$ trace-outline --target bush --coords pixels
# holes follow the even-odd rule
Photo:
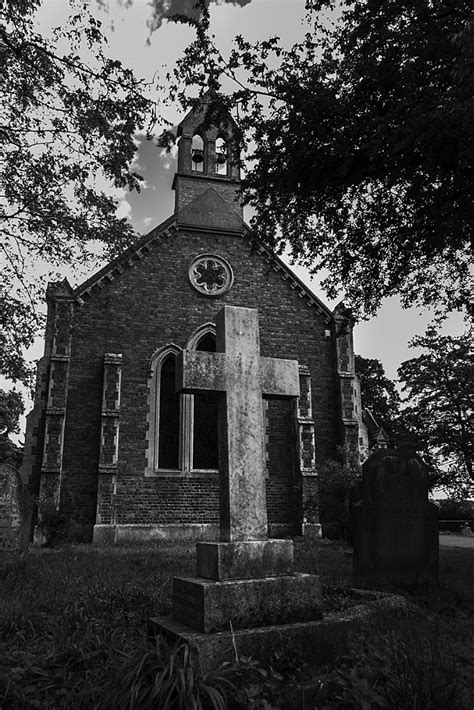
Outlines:
[[[331,460],[327,460],[318,466],[319,511],[320,519],[323,525],[323,535],[332,538],[350,537],[350,518],[352,493],[355,485],[360,479],[360,466],[355,462],[350,461],[346,464]]]
[[[57,509],[55,505],[52,501],[43,501],[39,507],[39,516],[37,525],[44,538],[44,545],[47,547],[58,547],[66,543],[70,540],[70,534],[72,525],[72,521],[68,512],[63,509]]]
[[[69,498],[61,500],[59,509],[51,498],[43,499],[38,502],[38,516],[37,527],[43,535],[45,547],[56,548],[73,541],[80,541],[84,536],[83,526],[76,519],[76,509],[73,500]]]
[[[449,498],[436,501],[439,507],[439,520],[462,520],[474,518],[474,503],[467,500],[461,500],[454,498]]]

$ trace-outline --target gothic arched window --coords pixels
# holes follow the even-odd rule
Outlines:
[[[172,343],[154,353],[151,364],[150,391],[150,408],[148,420],[148,463],[145,475],[171,475],[175,474],[218,470],[217,415],[217,396],[211,392],[203,392],[196,395],[186,394],[177,394],[175,390],[176,358],[182,349]],[[192,335],[187,344],[187,349],[216,352],[215,325],[208,322]]]
[[[192,468],[201,470],[218,469],[218,443],[217,420],[217,403],[216,392],[203,392],[195,395],[194,394]],[[197,351],[216,352],[216,342],[215,335],[211,332],[206,332],[195,346]]]
[[[176,358],[175,354],[169,354],[162,363],[160,373],[158,431],[158,469],[179,469],[179,435],[180,413],[180,395],[175,393],[176,365]]]
[[[172,470],[179,471],[181,467],[181,439],[180,432],[181,396],[175,392],[176,358],[181,349],[172,343],[154,353],[151,364],[150,389],[150,407],[148,421],[148,460],[147,473],[151,474],[158,470]]]
[[[217,138],[215,146],[215,173],[223,175],[227,175],[227,147],[225,139],[221,136]]]
[[[201,136],[197,133],[193,136],[192,143],[191,152],[192,170],[196,172],[204,172],[204,142]]]

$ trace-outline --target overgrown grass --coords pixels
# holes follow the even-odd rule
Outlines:
[[[146,694],[150,666],[157,657],[147,640],[148,617],[169,612],[171,600],[171,580],[173,575],[194,575],[194,545],[163,543],[154,547],[100,548],[73,546],[57,550],[33,550],[23,560],[4,558],[0,560],[0,710],[64,708],[88,710],[107,706],[106,701],[128,672],[131,678],[145,657],[147,673],[137,676],[137,693]],[[393,684],[393,673],[384,681],[384,673],[396,667],[394,659],[399,659],[398,671],[416,667],[409,659],[415,656],[419,661],[416,672],[406,687],[437,688],[436,695],[449,694],[453,679],[465,689],[474,681],[471,666],[474,654],[474,556],[471,550],[441,550],[441,587],[437,590],[422,590],[410,597],[415,610],[392,638],[376,630],[355,641],[354,649],[338,670],[328,669],[320,689],[327,707],[363,707],[352,698],[352,704],[331,705],[330,693],[343,698],[351,685],[359,692],[366,688],[368,695]],[[331,589],[350,584],[352,562],[341,545],[323,540],[314,544],[296,543],[296,555],[299,569],[320,574],[323,587],[331,597]],[[280,687],[279,672],[262,669],[249,661],[247,671],[261,683],[252,682],[253,699],[240,707],[265,707],[257,694],[273,693],[270,701],[275,703],[275,686]],[[208,681],[195,675],[192,685],[198,694]],[[426,692],[412,708],[443,707],[427,703]],[[435,671],[438,678],[445,678],[444,691],[429,679]],[[128,704],[130,708],[160,707],[156,705]],[[173,656],[178,664],[184,661],[180,651]],[[404,707],[372,704],[365,707]],[[364,668],[372,668],[370,675],[365,674]]]
[[[347,656],[339,660],[338,667],[330,669],[320,677],[308,706],[330,710],[357,708],[399,710],[470,710],[473,706],[471,659],[469,660],[455,637],[436,619],[430,619],[413,611],[398,619],[397,628],[381,629],[377,625],[354,637]]]
[[[103,687],[113,679],[116,669],[126,657],[146,646],[146,633],[149,616],[170,611],[171,579],[174,574],[193,574],[194,564],[192,548],[179,545],[168,545],[158,548],[119,548],[99,549],[84,545],[56,550],[32,551],[22,562],[12,559],[0,562],[0,708],[92,708],[100,699]]]

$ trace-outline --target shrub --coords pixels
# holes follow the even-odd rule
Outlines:
[[[461,500],[454,498],[448,498],[436,501],[439,507],[439,518],[442,520],[461,520],[474,518],[474,503],[467,500]]]
[[[355,462],[350,461],[346,464],[331,460],[327,460],[318,466],[319,509],[320,519],[323,525],[323,534],[328,537],[349,537],[350,531],[350,519],[351,497],[355,485],[360,479],[360,466]]]
[[[51,498],[43,498],[38,503],[38,517],[37,526],[44,538],[44,546],[47,547],[57,548],[74,540],[80,540],[82,527],[75,518],[76,514],[76,510],[73,499],[69,497],[61,500],[61,504],[58,508]]]
[[[37,525],[44,538],[44,545],[47,547],[57,547],[69,541],[70,537],[70,531],[72,522],[67,510],[61,509],[57,509],[55,505],[52,501],[43,501],[40,505],[40,511]]]

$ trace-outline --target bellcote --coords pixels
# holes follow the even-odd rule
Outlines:
[[[175,212],[178,223],[193,226],[193,213],[201,212],[198,222],[195,226],[226,229],[241,229],[243,216],[239,193],[240,185],[240,171],[235,152],[235,139],[236,125],[229,112],[219,110],[210,92],[203,97],[201,104],[189,112],[178,127],[178,169],[173,182],[175,193]],[[203,203],[204,195],[207,206],[215,195],[215,208],[212,213],[220,212],[222,216],[222,224],[216,224],[216,214],[210,214],[210,225],[203,224]],[[228,214],[231,221],[224,216]]]

